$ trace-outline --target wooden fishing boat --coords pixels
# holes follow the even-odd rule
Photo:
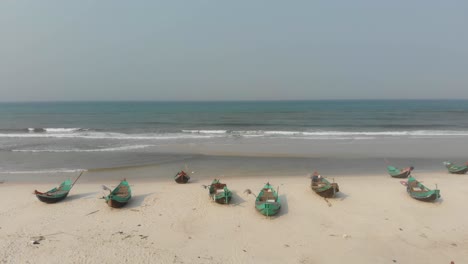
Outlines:
[[[387,170],[391,177],[396,178],[407,178],[411,173],[413,169],[414,171],[414,167],[409,167],[402,169],[397,168],[393,166],[387,166]]]
[[[435,191],[428,188],[414,178],[414,177],[410,176],[407,181],[407,191],[412,198],[419,200],[428,202],[433,201],[441,197],[440,194],[440,190],[436,187]]]
[[[315,171],[312,177],[311,186],[312,190],[318,194],[323,197],[329,198],[333,198],[338,191],[339,193],[339,187],[337,183],[331,183],[316,172]]]
[[[190,177],[186,172],[182,171],[178,172],[174,177],[175,182],[176,182],[180,184],[184,184],[188,182],[190,178]]]
[[[59,187],[54,188],[46,192],[40,192],[36,190],[35,189],[34,193],[39,200],[46,203],[55,203],[64,199],[68,196],[69,193],[73,186],[72,182],[68,179],[61,183]]]
[[[450,173],[455,174],[465,174],[468,170],[468,162],[463,166],[459,166],[453,163],[446,161],[444,164]]]
[[[59,187],[54,188],[46,192],[40,192],[36,190],[35,189],[34,193],[39,200],[46,203],[55,203],[62,200],[66,198],[73,187],[78,180],[84,172],[85,171],[81,171],[81,172],[74,182],[72,183],[70,179],[66,180],[59,185]]]
[[[231,200],[232,196],[232,192],[228,189],[226,184],[222,183],[217,179],[214,179],[209,187],[209,196],[216,202],[222,204],[228,204]]]
[[[117,208],[124,207],[122,206],[126,205],[131,198],[131,189],[126,179],[125,179],[120,182],[120,184],[113,190],[112,190],[110,194],[105,197],[104,198],[106,202],[110,207]]]
[[[278,213],[281,207],[280,198],[279,200],[278,192],[274,190],[274,188],[268,183],[266,183],[256,198],[255,205],[256,209],[262,214],[266,216],[270,216],[274,215]]]

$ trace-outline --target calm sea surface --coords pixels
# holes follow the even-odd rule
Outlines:
[[[401,101],[387,101],[368,100],[364,101],[291,101],[269,102],[84,102],[30,103],[0,103],[0,172],[29,171],[48,169],[79,169],[91,166],[99,167],[95,157],[90,153],[99,153],[100,157],[120,157],[109,165],[113,166],[125,157],[125,165],[151,160],[154,154],[163,152],[172,146],[188,146],[192,147],[211,145],[219,147],[226,144],[233,146],[248,145],[252,142],[259,146],[278,141],[286,145],[299,141],[312,146],[318,142],[347,142],[351,141],[370,142],[392,139],[414,140],[421,139],[468,139],[468,101],[458,100],[430,101],[407,100]]]

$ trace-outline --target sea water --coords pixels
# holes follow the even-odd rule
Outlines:
[[[460,100],[362,100],[340,101],[273,101],[209,102],[51,102],[29,103],[0,103],[0,172],[7,173],[62,171],[168,162],[178,162],[194,154],[253,156],[266,156],[285,155],[291,157],[415,157],[427,155],[434,159],[447,157],[468,159],[467,143],[468,135],[468,101]]]

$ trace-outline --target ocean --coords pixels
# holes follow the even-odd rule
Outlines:
[[[181,162],[195,155],[272,157],[281,156],[308,158],[340,157],[345,158],[416,158],[420,156],[435,159],[451,158],[468,159],[466,141],[468,137],[468,100],[352,100],[348,101],[326,100],[322,101],[268,101],[212,102],[51,102],[29,103],[0,103],[0,173],[70,172],[82,169],[120,167],[137,165]]]

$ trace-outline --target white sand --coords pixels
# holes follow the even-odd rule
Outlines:
[[[467,215],[468,175],[428,174],[417,178],[432,189],[436,182],[441,190],[442,199],[434,203],[419,202],[409,197],[399,180],[382,175],[373,176],[355,176],[351,175],[335,177],[342,192],[338,198],[330,199],[331,206],[322,198],[311,191],[308,177],[276,177],[269,180],[274,186],[281,185],[279,192],[282,200],[282,211],[277,217],[268,218],[258,213],[254,207],[254,197],[245,195],[243,191],[248,187],[256,194],[265,182],[265,178],[226,177],[222,179],[235,194],[232,205],[218,205],[208,198],[208,191],[200,186],[211,181],[197,181],[184,185],[171,182],[143,182],[129,179],[134,195],[127,207],[120,209],[109,208],[100,197],[104,194],[98,183],[77,183],[67,199],[56,204],[46,204],[39,201],[31,192],[35,189],[44,191],[53,187],[48,184],[37,185],[4,183],[0,185],[2,195],[0,201],[0,263],[7,263],[448,263],[468,263],[468,219]],[[34,246],[30,241],[37,236],[45,236],[41,243]],[[101,182],[109,186],[114,185],[118,182]]]

